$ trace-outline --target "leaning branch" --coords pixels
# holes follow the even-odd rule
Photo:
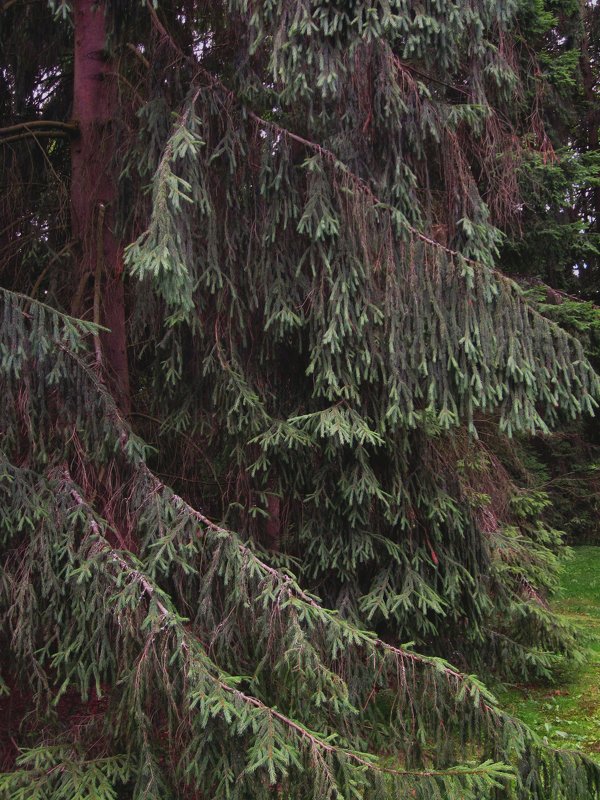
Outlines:
[[[508,764],[487,762],[470,767],[457,767],[441,770],[416,770],[388,767],[381,763],[378,755],[358,752],[335,744],[320,734],[313,731],[257,698],[240,691],[227,682],[228,677],[215,663],[209,662],[219,675],[212,675],[210,670],[205,670],[219,690],[233,696],[243,703],[276,720],[301,740],[308,742],[310,746],[353,762],[364,768],[392,776],[420,778],[434,778],[475,776],[508,779],[514,778],[514,771]],[[127,555],[113,549],[105,538],[93,512],[76,488],[66,466],[61,475],[76,505],[88,513],[88,522],[94,536],[113,564],[117,565],[121,573],[139,587],[140,592],[155,603],[159,617],[165,624],[159,630],[177,628],[179,645],[189,658],[195,659],[194,650],[200,646],[197,639],[189,634],[177,615],[154,596],[159,590],[149,577],[128,562]],[[201,648],[202,660],[208,658]],[[213,527],[218,527],[206,520]]]

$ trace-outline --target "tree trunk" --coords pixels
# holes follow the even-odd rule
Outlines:
[[[73,7],[75,29],[73,117],[79,124],[79,137],[73,142],[71,196],[73,232],[79,246],[78,270],[74,283],[73,314],[81,316],[92,314],[95,321],[111,330],[96,339],[96,360],[122,411],[128,414],[130,402],[128,363],[127,359],[122,247],[115,234],[115,219],[117,195],[117,181],[114,165],[116,134],[113,122],[117,108],[117,89],[106,51],[106,35],[105,4],[87,0],[75,0]]]
[[[592,47],[592,34],[595,29],[594,16],[598,14],[598,10],[595,5],[585,5],[583,9],[583,19],[584,31],[581,45],[580,60],[585,106],[585,111],[582,120],[582,149],[591,152],[596,152],[600,146],[600,99],[596,90],[598,74]],[[600,236],[600,186],[596,186],[589,190],[589,198],[584,205],[587,216],[591,218],[590,225],[590,232]],[[587,294],[592,293],[593,300],[597,299],[600,265],[600,260],[598,256],[588,255],[588,267],[583,276],[583,284]]]
[[[265,545],[267,549],[274,551],[279,551],[281,546],[281,498],[272,492],[267,495],[267,511],[268,515],[265,525]]]

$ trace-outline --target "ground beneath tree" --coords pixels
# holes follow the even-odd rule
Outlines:
[[[600,547],[574,547],[574,557],[566,562],[560,590],[552,601],[552,608],[575,624],[586,647],[584,663],[580,666],[571,665],[560,674],[560,681],[553,685],[518,687],[499,693],[499,698],[508,711],[521,719],[539,734],[547,738],[548,743],[556,747],[581,750],[600,761]]]

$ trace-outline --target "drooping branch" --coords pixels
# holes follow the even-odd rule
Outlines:
[[[142,490],[128,512],[130,519],[136,519],[137,507],[147,507],[156,501],[163,506],[170,504],[175,512],[165,516],[175,537],[184,522],[190,534],[194,522],[203,541],[197,553],[213,554],[208,560],[233,557],[229,568],[244,570],[243,581],[258,607],[268,604],[265,613],[270,619],[284,611],[294,625],[296,616],[302,619],[306,637],[311,637],[313,629],[332,632],[323,657],[328,661],[339,657],[329,650],[345,642],[353,660],[359,659],[365,668],[372,664],[373,654],[378,650],[391,658],[379,661],[386,674],[374,676],[377,685],[384,687],[396,686],[408,702],[408,714],[413,709],[415,688],[422,694],[427,691],[427,680],[419,689],[419,680],[431,676],[435,679],[434,702],[440,700],[442,687],[446,685],[454,708],[475,709],[476,719],[485,720],[483,742],[495,746],[505,725],[515,732],[525,750],[538,747],[538,743],[524,727],[498,710],[491,695],[472,677],[463,675],[440,659],[428,658],[388,644],[320,606],[317,600],[299,587],[293,577],[274,568],[233,533],[214,523],[201,512],[193,509],[180,497],[171,493],[150,471],[143,460],[133,459],[127,454],[131,431],[90,365],[58,338],[57,344],[75,369],[73,379],[80,388],[87,382],[91,391],[98,390],[100,406],[95,410],[112,425],[109,447],[124,463],[120,468],[143,477]],[[240,690],[229,674],[209,658],[195,635],[179,616],[170,595],[161,589],[145,561],[154,550],[152,541],[140,559],[125,550],[119,551],[108,541],[100,519],[64,470],[63,477],[68,483],[58,495],[70,497],[78,506],[87,508],[90,528],[95,538],[88,555],[102,558],[99,578],[116,570],[118,585],[129,584],[138,587],[128,602],[137,610],[139,594],[152,601],[154,624],[150,618],[141,630],[138,619],[130,634],[138,644],[142,631],[145,641],[143,653],[154,646],[147,636],[161,638],[158,650],[173,669],[173,659],[182,658],[182,674],[188,675],[187,666],[193,666],[201,682],[197,693],[189,696],[190,704],[204,702],[204,687],[208,683],[220,697],[231,697],[234,720],[241,707],[240,727],[248,718],[248,708],[254,709],[258,720],[274,721],[299,742],[296,746],[304,755],[313,748],[339,761],[398,779],[433,780],[453,780],[468,776],[504,780],[511,772],[497,761],[440,771],[407,767],[392,767],[353,749],[344,741],[338,744],[329,740],[330,721],[316,731],[257,696]],[[207,705],[205,712],[229,721],[219,707]],[[405,667],[408,662],[422,667],[416,674]],[[226,540],[231,546],[229,552],[219,550],[219,545]],[[193,571],[192,551],[187,548],[188,562]],[[62,316],[65,325],[71,327],[74,321]],[[171,688],[180,693],[179,685],[168,683]],[[123,613],[122,605],[114,607],[115,613]],[[223,613],[232,613],[238,601]],[[178,644],[174,650],[170,632]],[[335,667],[343,674],[344,666],[339,664]],[[217,537],[207,537],[207,531],[212,531]],[[187,535],[181,542],[186,549]],[[547,750],[548,759],[556,757]],[[193,686],[183,689],[195,692]],[[9,291],[4,299],[12,299]]]
[[[472,767],[459,766],[441,770],[395,768],[381,762],[380,756],[356,751],[334,744],[331,740],[310,729],[259,699],[236,688],[233,680],[208,658],[197,638],[193,637],[182,623],[180,617],[157,596],[164,594],[150,578],[128,561],[129,554],[114,550],[105,538],[92,510],[84,500],[66,468],[63,468],[63,477],[66,487],[77,506],[85,512],[95,540],[94,549],[96,553],[105,551],[109,564],[115,564],[128,582],[138,586],[141,594],[156,605],[159,620],[158,635],[176,632],[179,646],[191,661],[199,661],[199,665],[219,691],[230,695],[243,705],[250,706],[270,718],[277,720],[295,736],[318,750],[355,763],[361,768],[390,776],[420,778],[434,778],[479,776],[503,780],[514,778],[514,769],[504,763],[488,761]],[[226,532],[196,512],[199,518],[218,531]],[[277,575],[276,571],[256,558],[256,560],[268,573]],[[323,610],[313,599],[300,592],[315,609]],[[288,584],[292,580],[284,575],[284,579]]]
[[[173,492],[153,474],[144,461],[132,460],[128,454],[128,443],[132,436],[131,429],[116,404],[114,399],[91,366],[65,343],[58,340],[53,343],[69,360],[78,374],[77,383],[84,380],[100,401],[103,416],[113,429],[113,439],[129,466],[147,482],[147,498],[165,493],[174,510],[194,520],[198,525],[198,533],[202,538],[206,535],[202,525],[231,542],[251,571],[272,579],[290,600],[311,612],[317,612],[323,623],[336,629],[368,647],[382,651],[394,658],[413,662],[442,673],[450,680],[463,687],[466,693],[475,696],[483,711],[492,715],[499,714],[495,698],[479,682],[455,669],[441,659],[428,657],[390,644],[373,634],[365,631],[319,604],[316,598],[301,589],[294,577],[271,566],[259,555],[255,549],[244,543],[236,533],[216,524],[200,511],[193,508],[182,498]],[[42,302],[2,289],[2,293],[7,301],[13,298],[25,306],[31,304],[54,316],[71,331],[79,330],[80,335],[90,334],[95,335],[97,328],[91,323],[85,323],[55,311]],[[23,308],[22,312],[26,317],[29,313]]]
[[[234,91],[224,84],[221,79],[201,64],[194,56],[184,53],[160,19],[156,10],[150,0],[145,0],[154,26],[162,39],[168,43],[178,57],[189,63],[193,67],[196,74],[202,74],[209,80],[211,88],[222,93],[241,110],[242,114],[247,116],[264,129],[269,129],[309,149],[333,165],[335,169],[343,173],[361,193],[368,197],[376,207],[396,211],[391,205],[379,199],[367,181],[358,175],[333,152],[318,142],[306,138],[271,120],[266,120],[238,98]],[[483,266],[476,259],[470,258],[447,246],[416,228],[405,219],[402,224],[407,232],[424,243],[443,252],[451,258],[459,258],[466,263],[478,267]],[[429,76],[394,57],[394,61],[398,69],[406,69],[420,76],[441,84],[458,92],[467,93],[464,89],[450,85]],[[512,285],[512,281],[497,270],[493,270],[499,281]]]

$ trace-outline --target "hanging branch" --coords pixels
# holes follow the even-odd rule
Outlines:
[[[194,58],[184,53],[160,20],[157,13],[150,0],[146,0],[146,5],[150,12],[153,22],[162,38],[169,44],[182,59],[186,60],[209,79],[211,87],[222,92],[234,103],[240,107],[241,111],[263,128],[268,128],[312,150],[331,163],[354,183],[358,189],[371,199],[374,205],[380,208],[394,210],[391,205],[380,200],[366,181],[355,173],[330,150],[319,143],[307,139],[272,121],[265,119],[250,109],[238,99],[234,92],[230,89],[215,75],[204,67]],[[459,257],[465,262],[478,267],[482,266],[478,261],[465,256],[420,231],[405,220],[403,224],[409,233],[425,243],[442,251],[454,258]],[[512,286],[513,282],[501,273],[494,270],[500,280],[504,280]],[[397,65],[402,68],[410,68],[397,58]]]
[[[85,511],[96,542],[100,549],[94,548],[95,554],[105,553],[110,563],[116,564],[122,574],[130,582],[138,585],[142,594],[155,603],[158,611],[159,633],[176,631],[178,644],[192,662],[197,659],[196,650],[201,654],[201,666],[204,672],[208,664],[219,672],[218,677],[208,672],[211,681],[219,689],[245,704],[280,722],[296,736],[322,751],[354,762],[361,767],[390,776],[422,778],[435,778],[477,776],[514,780],[514,769],[501,762],[486,761],[474,767],[459,766],[441,770],[402,769],[385,766],[379,763],[380,757],[374,754],[367,758],[365,753],[360,753],[337,745],[258,699],[235,688],[232,684],[232,676],[226,675],[210,660],[197,639],[191,637],[175,612],[156,597],[163,592],[145,575],[129,563],[127,554],[113,550],[105,538],[94,514],[75,486],[68,470],[65,466],[62,472],[64,482],[70,487],[69,492],[78,507]],[[269,573],[278,573],[256,559]],[[322,610],[312,599],[307,598],[313,605]],[[216,530],[225,531],[209,523]]]
[[[405,662],[419,663],[433,678],[437,672],[457,703],[478,709],[478,719],[486,719],[484,742],[499,744],[494,733],[509,729],[519,743],[515,751],[515,759],[528,759],[531,748],[543,758],[559,758],[553,751],[541,748],[536,738],[522,725],[497,709],[493,697],[473,678],[463,675],[442,660],[419,655],[390,645],[321,607],[316,599],[300,589],[293,577],[273,568],[233,533],[217,525],[199,511],[194,510],[180,497],[171,493],[151,472],[143,459],[136,459],[129,455],[131,432],[90,365],[61,340],[59,327],[55,333],[56,343],[75,368],[75,376],[69,377],[81,387],[87,381],[99,403],[95,412],[112,427],[108,442],[109,450],[119,452],[130,470],[143,477],[146,483],[137,501],[147,507],[154,496],[163,506],[170,503],[178,513],[195,520],[203,537],[208,529],[217,534],[219,540],[207,543],[215,545],[226,538],[242,556],[240,563],[247,576],[252,576],[260,595],[260,586],[267,575],[273,583],[268,594],[274,604],[271,613],[284,608],[303,610],[310,631],[315,621],[323,629],[336,630],[338,642],[345,641],[355,656],[368,663],[376,649],[393,657],[388,666],[403,684],[397,688],[410,696],[410,684],[406,684]],[[237,688],[230,677],[208,658],[202,646],[172,607],[170,598],[146,572],[143,559],[139,567],[130,561],[130,553],[115,550],[105,537],[102,524],[63,468],[63,478],[70,481],[66,492],[79,507],[85,506],[94,523],[89,525],[101,550],[90,549],[90,557],[100,552],[107,558],[107,565],[114,565],[127,582],[136,584],[157,610],[159,624],[154,626],[155,636],[166,637],[160,649],[167,661],[177,656],[168,639],[169,631],[173,632],[188,663],[196,665],[217,692],[225,693],[246,708],[251,707],[258,713],[276,721],[307,746],[373,772],[400,778],[443,780],[468,776],[504,780],[511,775],[510,769],[497,761],[439,771],[427,769],[391,768],[370,759],[368,755],[330,741],[327,733],[316,733],[278,709],[273,708],[262,700]],[[25,306],[44,307],[71,329],[75,321],[63,315],[58,315],[43,304],[24,298],[15,308],[26,315]],[[175,534],[180,528],[177,519],[167,515]],[[93,330],[94,325],[78,325],[81,332]],[[31,344],[31,334],[24,328],[21,335]],[[10,302],[15,295],[4,290],[5,299]],[[589,770],[589,764],[581,758],[582,769]],[[117,613],[119,607],[111,603],[107,605]],[[215,712],[228,722],[223,710]],[[247,721],[247,715],[239,718],[240,725]],[[129,512],[135,518],[136,510],[132,505]],[[319,657],[320,668],[327,669]],[[144,652],[152,645],[147,640]],[[414,673],[411,681],[421,679]],[[140,629],[136,628],[135,636],[139,637]],[[194,699],[189,696],[193,708]]]

